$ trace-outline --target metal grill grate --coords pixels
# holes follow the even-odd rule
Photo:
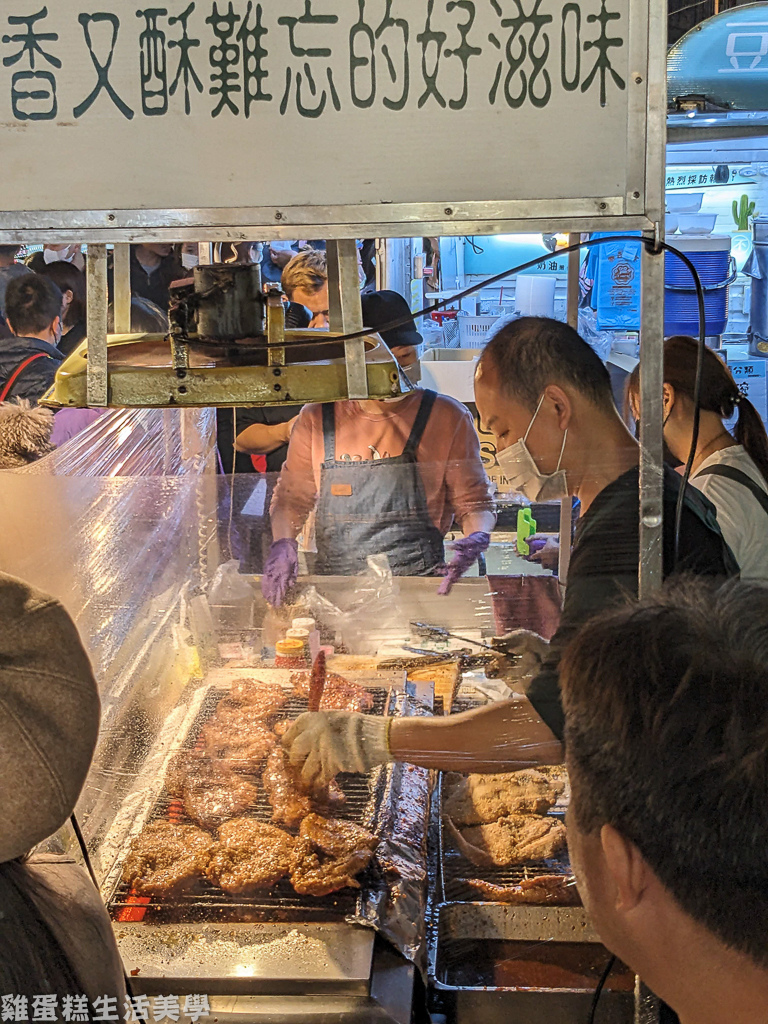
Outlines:
[[[231,896],[205,879],[200,880],[192,892],[165,897],[137,897],[123,881],[119,882],[108,904],[111,915],[120,922],[142,920],[156,924],[209,922],[248,923],[264,920],[288,922],[333,921],[357,914],[362,893],[385,892],[386,884],[374,857],[372,864],[359,878],[361,890],[348,889],[323,897],[299,896],[286,879],[266,892],[251,897]],[[333,815],[370,828],[372,794],[369,778],[358,775],[340,775],[337,780],[346,797],[346,804]],[[193,749],[197,744],[203,727],[213,714],[220,700],[227,696],[227,691],[212,689],[206,696],[201,708],[180,749]],[[146,823],[167,819],[180,823],[195,824],[187,815],[180,800],[171,798],[164,791],[149,813]],[[258,774],[252,778],[258,783],[259,796],[255,806],[242,816],[271,823],[272,810]],[[309,709],[307,699],[293,697],[274,715],[274,722],[294,719]],[[374,705],[369,714],[384,715],[389,701],[389,693],[383,689],[370,690],[374,697]]]
[[[443,800],[443,780],[442,773],[439,782],[439,831],[440,873],[443,902],[482,902],[484,898],[479,890],[468,884],[467,878],[480,879],[499,886],[515,886],[527,879],[548,875],[568,875],[572,873],[567,852],[556,858],[528,863],[520,866],[500,867],[476,866],[458,851],[444,823]],[[562,817],[562,813],[556,813],[556,817]]]

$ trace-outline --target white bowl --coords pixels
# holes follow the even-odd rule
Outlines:
[[[667,236],[673,234],[677,231],[679,223],[679,217],[675,214],[667,214],[665,218],[665,232]]]
[[[704,193],[667,193],[665,198],[666,208],[668,212],[676,214],[695,214],[700,211],[704,196]]]
[[[688,235],[710,235],[714,229],[716,221],[716,215],[702,214],[692,214],[690,215],[680,215],[679,220],[679,230],[681,234]]]

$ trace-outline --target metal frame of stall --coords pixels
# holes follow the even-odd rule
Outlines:
[[[393,238],[419,234],[427,236],[509,234],[520,232],[568,231],[574,243],[582,232],[640,231],[655,243],[663,239],[664,158],[666,135],[666,10],[662,0],[628,0],[628,19],[636,52],[629,53],[626,173],[622,194],[563,199],[397,203],[344,206],[267,206],[251,208],[92,210],[0,212],[0,243],[17,241],[55,243],[76,240],[89,244],[87,396],[90,406],[108,407],[110,366],[107,342],[107,244],[114,244],[115,327],[118,332],[130,328],[129,244],[133,243],[171,241],[201,243],[201,256],[210,255],[209,243],[249,239],[272,240],[325,236],[329,241],[329,271],[332,332],[351,333],[362,328],[355,243],[359,237]],[[661,587],[663,491],[662,456],[662,384],[664,255],[642,246],[642,266],[640,527],[639,579],[641,596]],[[369,393],[363,338],[345,344],[347,395],[364,399]],[[568,321],[575,327],[578,323],[580,253],[569,255]],[[562,505],[560,533],[570,537],[571,501]],[[561,579],[567,576],[568,544],[562,546]],[[580,154],[566,152],[561,159],[575,161]]]
[[[581,232],[639,230],[656,242],[663,238],[663,178],[666,129],[666,10],[661,0],[648,4],[630,3],[628,18],[636,51],[629,54],[630,79],[625,88],[640,87],[628,97],[627,194],[566,199],[459,202],[447,207],[444,202],[340,206],[265,207],[229,209],[99,210],[0,212],[0,242],[69,242],[74,238],[89,245],[87,403],[98,408],[108,406],[107,294],[107,243],[114,244],[115,332],[130,328],[129,244],[164,241],[196,242],[241,241],[248,238],[270,240],[323,235],[329,239],[329,271],[332,332],[347,333],[362,328],[354,239],[361,237],[390,237],[568,231],[573,242]],[[662,583],[662,367],[664,255],[643,247],[642,266],[640,531],[640,591],[644,596]],[[345,344],[347,396],[362,399],[369,395],[363,338]],[[577,326],[579,253],[570,255],[568,321]],[[570,531],[570,503],[564,503],[560,531]],[[561,566],[562,578],[567,574],[567,550]],[[201,244],[201,257],[210,254],[209,244]]]

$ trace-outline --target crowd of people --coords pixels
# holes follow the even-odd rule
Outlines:
[[[21,245],[0,245],[0,468],[17,468],[31,463],[59,447],[101,416],[100,410],[62,409],[54,413],[37,405],[51,387],[64,360],[78,349],[86,337],[86,256],[79,245],[47,245],[21,260]],[[134,331],[167,331],[171,282],[186,275],[175,246],[146,244],[131,246],[131,326]],[[114,320],[110,303],[110,327]],[[110,293],[112,287],[110,263]]]

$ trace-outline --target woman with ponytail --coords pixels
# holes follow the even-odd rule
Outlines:
[[[716,353],[706,348],[702,375],[700,427],[690,480],[715,506],[720,527],[740,566],[742,578],[768,580],[768,435],[756,408],[740,391],[728,367]],[[695,339],[685,336],[676,336],[665,340],[663,397],[665,446],[673,457],[683,464],[687,463],[693,438],[695,381],[699,346]],[[628,382],[629,406],[636,412],[639,404],[639,373],[636,368]],[[723,422],[731,419],[736,412],[737,418],[732,434]]]

